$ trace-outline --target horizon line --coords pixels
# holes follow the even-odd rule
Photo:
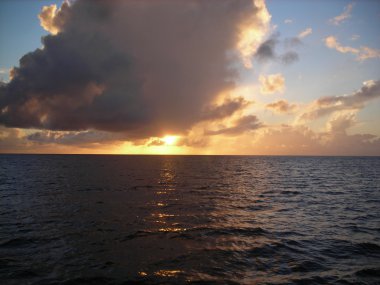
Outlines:
[[[0,151],[0,155],[51,155],[86,156],[228,156],[232,157],[237,156],[242,157],[240,156],[261,157],[380,157],[380,155],[350,155],[328,154],[315,155],[313,154],[126,154],[98,153],[38,153],[1,153]]]

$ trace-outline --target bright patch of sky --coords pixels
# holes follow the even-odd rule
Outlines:
[[[365,46],[375,49],[380,49],[380,38],[377,33],[380,26],[380,3],[376,1],[291,1],[283,1],[267,0],[267,7],[272,16],[273,34],[277,34],[279,42],[276,48],[278,53],[284,52],[284,40],[295,37],[307,29],[311,27],[312,33],[301,39],[302,44],[291,48],[299,54],[299,60],[291,64],[287,65],[277,61],[262,63],[256,62],[253,70],[245,71],[242,79],[243,83],[253,82],[257,83],[257,75],[261,73],[271,74],[281,72],[286,80],[286,91],[283,95],[261,98],[262,101],[267,102],[283,99],[294,102],[308,103],[323,96],[335,96],[349,94],[360,88],[362,82],[372,79],[376,80],[380,78],[380,58],[375,58],[359,61],[354,54],[344,54],[332,49],[327,48],[324,42],[325,38],[332,35],[337,38],[342,45],[357,48]],[[367,123],[363,130],[379,134],[379,128],[372,125],[380,119],[379,111],[380,105],[378,100],[359,113],[359,119],[363,119]],[[343,13],[346,7],[352,4],[352,8],[349,17],[335,26],[330,20]],[[266,118],[272,122],[279,122],[284,119],[266,113]]]

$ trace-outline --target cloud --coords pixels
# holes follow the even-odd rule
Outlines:
[[[154,140],[149,141],[147,145],[150,146],[161,146],[165,145],[165,141],[161,140],[163,139],[158,138],[156,139],[152,139]]]
[[[355,34],[351,36],[351,40],[354,41],[358,40],[360,37],[360,35]]]
[[[252,115],[248,115],[242,117],[235,121],[233,125],[229,127],[223,127],[217,130],[206,130],[204,134],[207,135],[221,135],[236,136],[246,132],[252,131],[257,129],[263,127],[263,125],[256,116]]]
[[[258,61],[263,62],[270,61],[270,60],[283,62],[281,63],[285,64],[289,64],[293,63],[299,59],[298,54],[294,51],[288,51],[282,54],[277,54],[276,47],[280,42],[279,38],[279,34],[274,34],[260,45],[255,54],[255,57]],[[285,39],[284,42],[286,47],[291,48],[303,43],[297,38],[292,38],[290,39]]]
[[[1,152],[10,153],[16,152],[19,149],[24,149],[28,147],[28,145],[27,141],[23,140],[24,134],[22,130],[15,128],[10,129],[3,127],[0,126],[0,146]]]
[[[352,9],[354,4],[353,3],[349,3],[344,9],[343,13],[329,20],[329,22],[335,25],[339,25],[347,20],[347,19],[351,17],[351,15]]]
[[[118,141],[123,141],[129,139],[124,135],[119,133],[115,133],[89,130],[90,131],[40,131],[26,136],[26,139],[30,141],[45,144],[51,144],[74,145],[85,145],[87,146],[92,144],[107,143]]]
[[[364,46],[363,45],[360,49],[360,52],[358,56],[358,60],[364,60],[374,58],[380,58],[380,51],[379,49],[375,49]]]
[[[0,127],[0,149],[2,153],[71,153],[69,154],[78,153],[95,153],[113,153],[114,148],[121,145],[123,142],[115,140],[101,139],[101,134],[96,134],[96,131],[76,132],[40,131],[34,134],[27,134],[31,131],[26,131],[22,129],[14,128]],[[110,133],[108,135],[116,135]]]
[[[278,35],[274,35],[262,43],[257,50],[255,54],[255,57],[259,60],[261,61],[272,60],[276,59],[277,57],[275,50],[275,48],[279,41],[278,39]]]
[[[275,102],[267,104],[266,107],[266,108],[271,110],[276,113],[289,113],[287,114],[294,112],[297,107],[297,105],[288,103],[286,100],[280,100]]]
[[[356,113],[351,111],[347,112],[348,111],[341,111],[343,112],[339,112],[331,117],[327,124],[328,126],[328,130],[329,130],[331,134],[346,134],[347,129],[348,129],[356,124]]]
[[[260,75],[259,80],[261,84],[260,88],[260,92],[263,94],[283,93],[285,90],[285,78],[281,75],[283,74],[277,73],[279,74],[273,74],[265,76],[264,75]]]
[[[9,73],[9,69],[5,68],[0,68],[0,73],[1,75],[8,74]]]
[[[43,7],[41,12],[38,16],[38,17],[40,21],[40,25],[47,31],[54,35],[55,35],[60,32],[63,28],[64,24],[68,21],[69,13],[70,15],[69,6],[69,2],[64,1],[59,10],[55,4],[49,6],[45,6]]]
[[[284,44],[286,48],[291,48],[299,46],[303,44],[302,40],[298,37],[289,37],[291,38],[287,38],[284,40]]]
[[[282,62],[285,64],[290,64],[294,62],[299,60],[299,57],[297,53],[293,51],[290,51],[285,53],[280,57]]]
[[[53,33],[42,38],[43,47],[27,54],[21,58],[19,67],[14,68],[12,81],[0,87],[0,123],[8,127],[33,128],[57,131],[77,131],[96,130],[127,133],[129,138],[159,137],[168,132],[181,134],[206,117],[204,110],[224,91],[233,88],[238,76],[237,69],[232,68],[243,58],[245,64],[266,33],[270,18],[263,1],[241,0],[237,1],[221,0],[200,1],[190,0],[169,1],[165,0],[124,1],[120,0],[104,1],[77,0],[70,4],[64,3],[59,10],[54,6],[45,7],[40,15],[42,27]],[[216,116],[233,111],[240,101],[233,101],[231,105],[209,110]]]
[[[324,41],[326,46],[331,49],[334,49],[342,53],[349,53],[358,54],[360,51],[358,49],[347,46],[346,47],[341,45],[334,36],[329,36],[324,39]]]
[[[345,53],[350,53],[356,55],[357,60],[361,61],[373,58],[380,58],[380,50],[371,48],[366,46],[362,46],[359,48],[355,48],[348,46],[342,46],[334,36],[329,36],[324,39],[325,44],[328,48],[337,50],[338,52]]]
[[[202,119],[205,120],[217,120],[222,119],[228,117],[232,115],[239,110],[241,110],[247,107],[250,103],[242,97],[239,97],[235,98],[229,98],[225,99],[223,103],[219,105],[215,105],[207,106],[204,111],[203,114]]]
[[[286,48],[291,48],[299,46],[303,44],[302,39],[312,34],[312,29],[313,28],[309,27],[304,30],[300,32],[297,36],[293,37],[287,38],[284,40],[284,44]],[[298,54],[297,57],[298,59]]]
[[[257,138],[253,141],[251,145],[240,144],[245,153],[251,153],[277,155],[373,155],[380,155],[380,138],[371,134],[348,134],[347,130],[356,124],[356,119],[354,115],[349,113],[343,113],[332,117],[328,124],[327,130],[319,132],[314,131],[305,125],[284,125],[274,126],[263,129],[256,136]]]
[[[257,13],[249,15],[240,23],[239,38],[238,36],[237,49],[240,51],[241,57],[246,68],[252,68],[251,58],[257,51],[269,30],[269,25],[271,17],[266,7],[264,0],[256,0],[255,4],[258,10]]]
[[[352,94],[339,96],[329,96],[323,97],[317,100],[310,105],[309,109],[301,115],[301,119],[309,120],[313,120],[333,113],[333,112],[345,110],[358,110],[363,108],[368,101],[380,98],[380,81],[369,80],[365,82],[361,88]]]
[[[293,23],[293,19],[285,19],[284,22],[284,24],[292,24]]]
[[[312,34],[312,27],[311,29],[310,27],[306,29],[298,34],[298,38],[304,38],[311,34]]]
[[[9,68],[0,67],[0,88],[6,85],[7,82],[9,82],[9,80],[11,77],[11,69]]]
[[[335,114],[331,117],[327,123],[328,129],[327,133],[323,134],[323,138],[327,147],[331,149],[330,152],[334,152],[338,154],[363,155],[380,155],[380,138],[374,135],[370,134],[355,134],[351,135],[346,131],[357,124],[356,112],[348,111],[342,111]]]

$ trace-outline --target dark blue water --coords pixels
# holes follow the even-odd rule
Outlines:
[[[380,158],[358,157],[283,157],[170,156],[0,155],[0,284],[380,284]]]

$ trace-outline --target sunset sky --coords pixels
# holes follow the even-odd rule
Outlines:
[[[345,1],[203,0],[124,0],[99,1],[87,0],[61,1],[1,0],[0,8],[0,153],[97,153],[126,154],[238,154],[261,155],[380,155],[380,1]]]

